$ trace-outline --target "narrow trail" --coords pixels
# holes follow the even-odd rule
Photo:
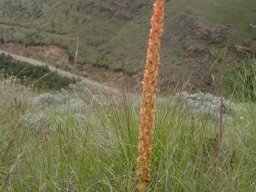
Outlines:
[[[20,61],[36,66],[48,66],[49,70],[53,72],[57,72],[59,75],[71,78],[79,79],[89,85],[95,88],[100,88],[104,90],[105,91],[116,94],[121,94],[120,90],[117,89],[109,86],[104,85],[100,83],[89,79],[82,76],[77,75],[77,74],[60,69],[57,68],[51,65],[47,65],[46,63],[30,58],[29,58],[11,53],[9,52],[0,50],[0,54],[3,54],[11,56],[14,59]]]

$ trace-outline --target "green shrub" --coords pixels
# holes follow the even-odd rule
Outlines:
[[[29,64],[23,63],[25,62],[16,61],[12,60],[12,58],[8,56],[6,56],[2,54],[1,56],[0,54],[0,72],[4,77],[9,76],[14,76],[18,78],[21,82],[23,84],[28,85],[32,85],[36,88],[41,90],[45,90],[49,89],[56,90],[67,87],[70,84],[75,82],[76,80],[61,76],[56,73],[58,72],[51,72],[47,66],[42,67],[40,66],[33,66]]]

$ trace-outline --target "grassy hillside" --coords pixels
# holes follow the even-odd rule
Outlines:
[[[149,20],[152,8],[152,0],[129,1],[125,0],[121,1],[109,0],[103,2],[99,0],[73,0],[75,1],[61,0],[58,1],[50,0],[45,1],[41,0],[0,0],[0,36],[1,42],[15,41],[30,44],[56,44],[66,48],[71,58],[74,56],[76,45],[76,38],[79,37],[79,50],[78,61],[81,63],[89,63],[114,69],[123,69],[129,72],[136,72],[143,68],[149,28]],[[229,0],[225,1],[217,0],[176,0],[167,2],[166,13],[165,35],[163,41],[162,63],[161,70],[161,77],[169,83],[176,83],[180,77],[187,78],[192,71],[194,74],[191,78],[191,83],[193,87],[207,87],[211,82],[211,75],[216,72],[210,70],[212,62],[219,56],[221,51],[228,44],[228,52],[226,62],[228,67],[239,64],[244,57],[237,56],[234,50],[234,43],[244,44],[253,50],[256,38],[256,32],[249,29],[249,24],[255,22],[256,12],[253,0],[240,1],[238,0]],[[203,77],[198,77],[199,72]]]
[[[248,28],[250,23],[255,23],[255,1],[251,0],[242,1],[236,0],[229,0],[225,1],[215,0],[205,0],[207,1],[199,0],[181,0],[174,3],[178,7],[178,11],[186,9],[190,9],[196,13],[201,18],[202,22],[215,25],[218,24],[222,24],[231,26],[233,30],[238,32],[242,36],[256,37],[254,32]]]

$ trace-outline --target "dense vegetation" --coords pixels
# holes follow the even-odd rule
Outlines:
[[[79,50],[78,61],[81,63],[89,63],[114,69],[123,69],[130,72],[136,72],[143,68],[143,62],[146,51],[146,41],[149,29],[149,23],[148,18],[150,17],[152,8],[152,0],[143,0],[135,1],[125,0],[121,1],[111,0],[107,0],[103,2],[100,0],[75,0],[71,1],[67,0],[49,0],[45,1],[41,0],[0,0],[0,7],[2,7],[0,13],[0,36],[1,42],[15,41],[30,44],[56,44],[68,49],[69,54],[72,59],[76,48],[76,38],[79,37]],[[163,41],[163,45],[161,73],[160,77],[170,82],[178,83],[177,76],[187,78],[192,71],[191,82],[192,86],[199,87],[203,87],[207,86],[206,80],[210,77],[212,73],[209,69],[213,60],[217,57],[221,49],[228,45],[227,66],[232,66],[240,64],[240,58],[236,54],[234,50],[234,44],[244,44],[250,48],[255,43],[256,33],[250,29],[249,24],[255,22],[254,18],[256,13],[254,9],[255,0],[240,1],[226,0],[175,0],[167,2],[166,11],[165,33]],[[201,80],[196,74],[201,73]]]
[[[60,76],[55,72],[51,72],[48,68],[47,66],[43,67],[30,65],[19,61],[14,61],[11,57],[3,55],[0,55],[0,74],[3,78],[7,78],[9,76],[13,76],[18,78],[18,81],[23,84],[27,85],[31,85],[35,88],[42,90],[52,89],[53,90],[58,90],[66,87],[70,84],[75,82],[75,80],[72,80],[68,78]]]
[[[122,99],[105,95],[101,92],[93,92],[86,87],[82,90],[80,86],[75,89],[55,95],[50,104],[35,93],[27,91],[17,91],[13,88],[0,88],[0,190],[17,192],[34,191],[81,191],[96,191],[103,192],[107,191],[130,192],[135,191],[135,173],[137,153],[137,143],[139,124],[139,111],[138,98],[133,99],[124,95]],[[191,192],[205,191],[212,192],[220,191],[227,192],[233,191],[254,192],[256,187],[255,163],[256,133],[255,104],[249,103],[237,106],[242,112],[224,123],[224,133],[219,149],[216,138],[216,134],[219,129],[219,123],[207,116],[191,113],[175,96],[163,97],[158,98],[157,115],[155,127],[151,184],[150,191],[159,192],[180,191]],[[83,99],[85,106],[73,105],[74,99],[78,101]],[[34,103],[35,99],[41,101]]]

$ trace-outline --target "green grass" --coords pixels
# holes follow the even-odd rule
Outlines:
[[[38,93],[11,88],[0,88],[0,180],[1,191],[36,191],[46,183],[48,191],[130,191],[135,191],[135,175],[137,151],[137,143],[139,123],[139,105],[126,95],[120,99],[101,93],[91,93],[87,91],[68,91],[68,99],[77,98],[82,98],[86,104],[83,114],[78,115],[70,110],[65,113],[60,112],[58,103],[46,106],[42,105],[35,105],[31,102]],[[196,191],[242,191],[246,192],[255,191],[256,186],[255,181],[256,134],[255,127],[256,123],[255,118],[256,111],[252,104],[244,108],[244,118],[236,117],[225,124],[224,134],[219,153],[216,157],[216,136],[219,124],[206,117],[193,115],[179,102],[175,96],[164,97],[160,96],[158,104],[155,128],[152,169],[152,180],[150,184],[150,191]],[[30,124],[40,114],[44,114],[47,118],[47,123]],[[14,98],[19,98],[17,103],[13,102]]]
[[[255,37],[255,33],[250,29],[249,24],[255,22],[254,17],[255,19],[255,9],[254,4],[256,3],[252,0],[243,1],[235,0],[229,0],[225,1],[217,0],[182,0],[174,3],[173,4],[178,10],[175,11],[177,12],[185,9],[189,10],[194,11],[204,23],[209,23],[213,25],[220,24],[229,25],[233,29],[239,33],[240,37]]]
[[[234,69],[231,73],[224,76],[225,94],[228,95],[232,95],[233,98],[240,102],[244,102],[251,101],[255,102],[256,98],[256,78],[255,80],[256,74],[256,60],[254,59],[250,59],[249,63],[244,63],[240,66]]]

